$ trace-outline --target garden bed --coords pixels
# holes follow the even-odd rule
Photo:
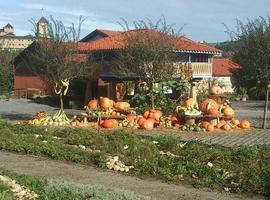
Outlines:
[[[2,121],[0,122],[0,149],[5,150],[41,156],[47,156],[54,159],[61,160],[66,160],[74,162],[87,164],[91,163],[103,168],[107,168],[108,156],[116,157],[127,166],[134,166],[127,172],[123,172],[113,169],[119,173],[131,173],[131,174],[152,176],[158,178],[174,183],[185,182],[197,187],[205,187],[233,192],[251,192],[266,195],[270,194],[270,183],[268,178],[270,173],[270,147],[265,145],[261,146],[249,147],[227,148],[216,145],[211,146],[200,142],[181,142],[174,137],[164,136],[155,136],[143,137],[131,131],[118,130],[111,132],[102,132],[98,135],[96,130],[92,130],[73,128],[66,128],[50,129],[31,126],[15,126]]]

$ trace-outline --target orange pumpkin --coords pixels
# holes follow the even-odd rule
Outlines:
[[[214,108],[210,108],[207,112],[209,115],[213,116],[217,116],[219,112],[218,109]]]
[[[111,119],[111,121],[113,124],[113,126],[114,128],[118,126],[118,121],[115,119]]]
[[[113,128],[117,126],[118,124],[119,123],[115,120],[110,120],[112,119],[108,120],[110,119],[105,119],[101,125],[103,126],[101,127],[108,128]]]
[[[210,93],[216,95],[222,94],[223,92],[222,88],[221,87],[217,85],[213,85],[210,89]]]
[[[94,99],[92,101],[91,99],[88,103],[88,108],[93,109],[97,109],[98,107],[98,100]]]
[[[117,114],[116,110],[115,112],[114,110],[111,114],[112,116],[116,116]]]
[[[241,121],[240,126],[239,124],[240,128],[246,129],[249,129],[251,126],[250,122],[246,120],[242,120],[244,121]]]
[[[191,98],[187,99],[184,103],[184,106],[187,107],[193,107],[197,104],[196,103],[195,99]]]
[[[113,107],[112,104],[113,106],[113,101],[106,97],[100,97],[100,103],[102,108],[106,110]]]
[[[115,103],[114,107],[119,110],[129,110],[130,108],[130,104],[126,102],[119,102]]]
[[[201,126],[206,129],[209,124],[210,126],[210,122],[206,121],[202,121],[204,122],[201,122]]]
[[[221,120],[216,126],[218,128],[222,128],[226,123],[226,121],[225,120]]]
[[[154,128],[154,124],[152,120],[149,119],[149,120],[144,121],[142,125],[142,128],[149,130],[153,129]]]
[[[138,122],[137,122],[139,126],[143,126],[142,125],[146,120],[146,118],[142,117],[141,116],[138,120]]]
[[[158,122],[162,116],[162,112],[158,110],[157,111],[153,113],[153,119],[157,120]]]
[[[143,115],[144,118],[147,119],[148,119],[150,112],[149,111],[145,111]]]
[[[127,114],[127,119],[129,122],[133,122],[135,120],[136,116],[133,114],[129,114],[128,116]]]
[[[222,126],[222,129],[227,130],[225,131],[231,130],[232,127],[231,126],[229,123],[226,123],[226,124]]]
[[[207,126],[206,131],[209,132],[213,132],[214,130],[214,126],[210,124],[210,125]]]
[[[219,106],[217,102],[211,99],[207,99],[203,101],[200,105],[200,110],[205,113],[207,113],[208,110],[212,108],[217,109],[218,111]]]
[[[226,116],[234,116],[235,114],[234,110],[232,108],[228,107],[223,110],[223,114]]]

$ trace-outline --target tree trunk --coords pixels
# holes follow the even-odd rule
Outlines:
[[[64,110],[63,99],[62,91],[60,95],[59,93],[60,103],[60,108],[62,112]]]
[[[269,96],[269,91],[270,89],[268,84],[267,86],[266,93],[265,106],[264,110],[263,125],[263,129],[266,129],[267,127],[267,114],[268,110]]]

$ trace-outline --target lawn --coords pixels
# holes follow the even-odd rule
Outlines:
[[[23,185],[27,188],[34,192],[38,195],[38,199],[45,200],[81,200],[83,199],[96,200],[100,199],[105,200],[148,200],[152,199],[152,198],[136,194],[132,192],[118,189],[107,188],[99,186],[94,186],[86,185],[58,180],[48,180],[43,178],[39,179],[34,177],[16,174],[9,171],[3,170],[0,169],[0,174],[7,176],[13,180],[15,180],[18,184]],[[0,181],[0,200],[10,200],[15,199],[10,187],[7,186]]]
[[[0,123],[0,149],[10,151],[23,153],[40,156],[47,156],[53,159],[60,160],[66,160],[78,163],[89,164],[94,164],[99,167],[107,168],[108,156],[118,156],[120,161],[129,166],[135,166],[128,172],[139,176],[150,176],[165,180],[172,183],[178,183],[182,182],[187,183],[199,188],[204,187],[220,190],[224,190],[232,192],[250,192],[270,196],[270,147],[265,145],[252,147],[227,148],[220,146],[212,146],[199,142],[190,142],[186,143],[180,142],[177,138],[170,136],[153,136],[145,137],[137,135],[129,131],[117,131],[97,134],[94,130],[71,128],[48,129],[31,126],[18,126],[12,125],[2,120]]]

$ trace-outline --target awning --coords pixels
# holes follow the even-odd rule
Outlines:
[[[140,79],[140,76],[139,76],[134,73],[118,73],[107,71],[108,72],[103,72],[99,75],[102,80],[105,81],[113,81],[117,82],[126,81],[134,81]]]

